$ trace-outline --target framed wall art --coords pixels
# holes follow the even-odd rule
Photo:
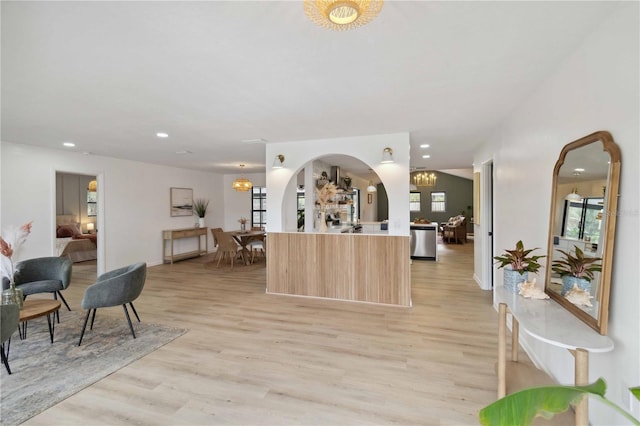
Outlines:
[[[181,216],[192,216],[193,212],[193,189],[189,188],[182,188],[170,187],[170,209],[172,217]]]

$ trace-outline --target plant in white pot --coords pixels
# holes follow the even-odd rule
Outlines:
[[[565,256],[562,259],[553,261],[552,266],[552,272],[559,274],[562,278],[562,284],[561,295],[565,296],[568,291],[572,290],[575,286],[590,293],[591,287],[591,280],[593,280],[595,272],[601,272],[602,268],[602,264],[595,264],[603,259],[599,257],[585,257],[584,252],[576,246],[574,246],[575,252],[575,256],[568,252],[563,250],[557,250]]]
[[[204,219],[209,204],[209,200],[201,199],[195,199],[193,205],[193,210],[195,213],[199,218],[199,225],[200,227],[204,227],[205,223],[204,224]]]
[[[496,264],[499,264],[498,268],[504,268],[504,287],[509,290],[516,293],[519,291],[518,284],[527,281],[529,272],[537,273],[541,266],[538,260],[546,256],[530,255],[535,250],[539,248],[529,249],[525,249],[521,240],[516,243],[515,249],[511,250],[505,249],[505,253],[501,256],[495,256]]]

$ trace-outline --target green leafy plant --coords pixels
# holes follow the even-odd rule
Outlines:
[[[540,416],[548,420],[556,414],[566,411],[570,406],[579,402],[588,395],[598,399],[615,410],[635,425],[640,425],[640,422],[620,407],[605,397],[606,385],[605,381],[601,378],[592,384],[584,386],[548,386],[525,389],[504,397],[480,410],[479,417],[481,425],[502,426],[519,425],[526,426],[532,424],[534,418]],[[640,387],[629,389],[640,400]]]
[[[596,257],[585,257],[583,251],[576,246],[575,246],[575,257],[565,250],[557,250],[564,255],[564,259],[556,260],[552,262],[552,271],[558,274],[562,277],[567,276],[571,276],[584,279],[591,281],[594,277],[594,272],[600,272],[602,268],[601,264],[595,264],[603,259],[602,258]]]
[[[546,256],[529,255],[530,253],[540,248],[529,249],[525,250],[521,240],[517,242],[514,250],[509,250],[505,249],[505,253],[501,256],[495,256],[496,264],[499,264],[498,268],[502,268],[508,265],[510,265],[513,270],[518,271],[521,275],[525,272],[530,272],[535,273],[539,270],[541,266],[538,260]]]
[[[209,200],[201,199],[195,199],[194,202],[193,206],[193,210],[196,214],[198,217],[203,218],[205,217],[207,208],[209,204]]]

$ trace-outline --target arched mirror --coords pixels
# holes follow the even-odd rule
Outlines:
[[[545,288],[546,294],[604,336],[607,332],[610,285],[621,161],[620,150],[607,131],[599,131],[567,144],[562,150],[554,169]]]

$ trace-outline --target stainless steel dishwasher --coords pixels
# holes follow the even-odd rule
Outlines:
[[[431,223],[429,224],[411,224],[410,229],[410,239],[411,259],[437,260],[437,223]]]

